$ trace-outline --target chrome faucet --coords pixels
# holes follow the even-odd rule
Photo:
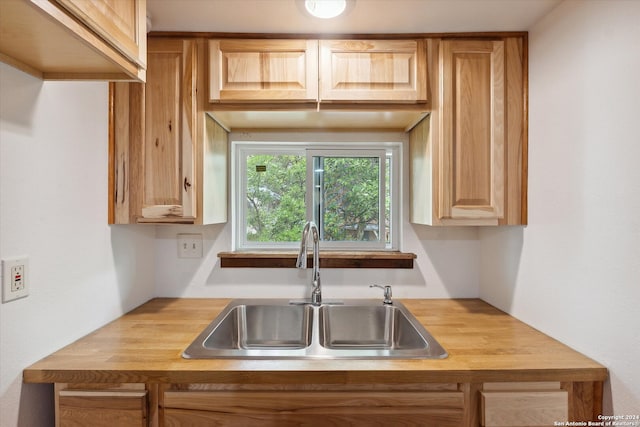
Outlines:
[[[322,300],[321,293],[321,283],[319,269],[319,232],[317,226],[314,222],[310,221],[305,224],[302,235],[300,248],[296,263],[296,268],[307,269],[307,240],[310,231],[313,239],[313,255],[312,278],[312,286],[311,301],[312,305],[317,306],[321,305]]]

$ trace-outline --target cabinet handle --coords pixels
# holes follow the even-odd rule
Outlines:
[[[125,196],[127,186],[126,183],[126,159],[123,158],[122,163],[122,169],[123,177],[122,184],[123,182],[122,195],[122,204],[124,204],[126,195]],[[116,196],[116,201],[117,199],[117,194]]]
[[[184,190],[187,191],[188,191],[188,188],[192,186],[191,185],[188,180],[186,176],[184,179],[183,187],[184,185]]]

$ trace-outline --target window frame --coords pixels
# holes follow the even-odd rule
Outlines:
[[[304,134],[298,134],[295,141],[270,140],[247,140],[240,138],[231,138],[232,176],[231,184],[232,192],[232,250],[243,251],[268,251],[297,250],[299,246],[299,240],[292,242],[255,242],[246,240],[246,223],[247,215],[245,207],[247,184],[247,156],[258,154],[297,154],[307,159],[306,200],[306,220],[312,219],[313,205],[313,192],[309,192],[313,185],[313,166],[309,166],[310,153],[317,152],[325,153],[336,158],[336,154],[344,154],[347,158],[351,153],[353,157],[370,157],[370,153],[383,151],[391,166],[389,178],[389,192],[391,199],[388,219],[390,226],[390,243],[381,242],[369,243],[343,241],[339,242],[321,241],[320,246],[322,250],[371,252],[376,251],[399,251],[402,222],[401,217],[402,194],[401,190],[403,145],[401,139],[379,140],[370,137],[366,142],[357,141],[325,142],[304,138]],[[384,174],[385,161],[381,166],[381,191],[385,191],[386,178]],[[386,210],[382,197],[380,209]]]

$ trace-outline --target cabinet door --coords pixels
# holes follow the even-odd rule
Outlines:
[[[144,68],[146,61],[146,0],[55,0],[79,19],[130,60]]]
[[[441,101],[442,139],[440,160],[441,176],[441,190],[439,205],[440,218],[480,220],[491,220],[496,222],[504,216],[505,196],[505,108],[504,41],[460,40],[442,41],[442,88]]]
[[[334,101],[394,103],[409,103],[426,102],[427,73],[425,44],[423,40],[321,40],[320,45],[320,101]]]
[[[155,222],[161,219],[180,222],[194,218],[195,213],[194,200],[194,145],[197,122],[195,42],[178,40],[161,41],[149,44],[147,80],[145,87],[145,127],[143,161],[142,217],[139,221],[151,220]]]
[[[481,394],[481,425],[486,427],[547,426],[552,426],[557,422],[569,420],[568,392],[560,389],[560,384],[552,382],[542,383],[485,383]]]
[[[318,95],[317,40],[244,40],[225,39],[209,41],[210,75],[210,102],[252,101],[256,102],[295,101],[316,101]]]

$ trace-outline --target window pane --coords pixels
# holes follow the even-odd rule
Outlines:
[[[381,220],[380,203],[381,188],[380,175],[380,157],[342,157],[314,156],[314,218],[319,225],[322,241],[381,241],[380,224]],[[386,224],[382,226],[382,241],[385,241],[385,233]]]
[[[305,223],[306,210],[305,205],[306,159],[304,155],[282,154],[247,155],[246,222],[246,240],[254,242],[294,242],[299,240],[301,231]]]

